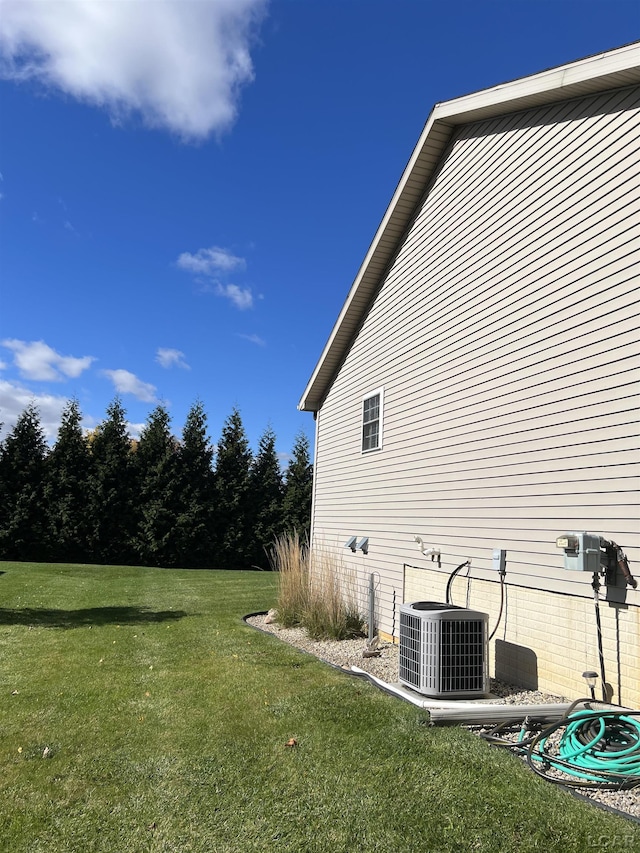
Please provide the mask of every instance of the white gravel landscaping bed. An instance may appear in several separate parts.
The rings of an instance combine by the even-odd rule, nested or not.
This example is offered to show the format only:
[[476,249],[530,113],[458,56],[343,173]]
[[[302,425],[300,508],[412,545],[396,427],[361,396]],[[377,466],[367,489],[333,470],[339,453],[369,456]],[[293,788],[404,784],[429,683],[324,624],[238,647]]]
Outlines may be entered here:
[[[283,628],[275,622],[268,623],[266,615],[257,615],[245,618],[248,624],[274,635],[283,641],[347,671],[354,665],[390,685],[398,683],[398,645],[382,642],[378,646],[381,655],[375,657],[362,657],[367,644],[364,638],[340,641],[313,641],[302,628]],[[526,690],[492,679],[490,686],[493,702],[497,704],[537,704],[566,702],[572,700],[538,691]],[[618,811],[640,821],[640,787],[626,791],[606,791],[581,789],[580,793],[604,806]],[[470,730],[479,733],[487,730],[477,726],[469,726]]]

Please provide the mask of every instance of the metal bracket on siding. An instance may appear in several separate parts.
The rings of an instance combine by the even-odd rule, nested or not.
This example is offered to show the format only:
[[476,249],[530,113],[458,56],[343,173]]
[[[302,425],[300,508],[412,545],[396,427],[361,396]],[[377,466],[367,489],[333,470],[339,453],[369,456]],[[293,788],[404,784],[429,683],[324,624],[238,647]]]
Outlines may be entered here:
[[345,548],[349,548],[351,551],[355,553],[356,549],[356,545],[358,538],[357,536],[351,536],[347,541],[344,546]]
[[369,553],[368,552],[369,537],[364,537],[357,543],[356,548],[365,554]]

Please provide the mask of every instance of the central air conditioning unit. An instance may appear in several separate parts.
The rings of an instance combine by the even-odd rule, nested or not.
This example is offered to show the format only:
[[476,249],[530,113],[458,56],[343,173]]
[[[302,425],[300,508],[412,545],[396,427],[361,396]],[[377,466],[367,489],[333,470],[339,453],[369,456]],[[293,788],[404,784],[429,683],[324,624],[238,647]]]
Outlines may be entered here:
[[437,602],[420,601],[400,605],[399,666],[399,682],[427,696],[439,698],[485,697],[489,690],[488,661],[488,614]]

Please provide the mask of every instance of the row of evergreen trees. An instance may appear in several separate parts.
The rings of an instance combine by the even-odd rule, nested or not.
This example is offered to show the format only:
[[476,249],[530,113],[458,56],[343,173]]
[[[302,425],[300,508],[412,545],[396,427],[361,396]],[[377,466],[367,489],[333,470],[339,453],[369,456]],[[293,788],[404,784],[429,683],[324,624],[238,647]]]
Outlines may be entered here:
[[28,405],[0,446],[0,560],[133,564],[192,568],[207,567],[228,568],[269,567],[265,552],[276,536],[288,530],[307,536],[310,518],[312,474],[308,441],[302,432],[297,436],[287,470],[283,476],[275,450],[275,433],[267,427],[253,456],[238,409],[234,409],[225,423],[215,450],[207,435],[207,418],[201,403],[195,403],[188,413],[180,441],[172,435],[170,415],[162,404],[152,410],[137,442],[128,435],[123,406],[117,397],[108,408],[105,420],[88,436],[83,430],[78,402],[71,400],[65,408],[55,444],[48,448],[36,405]]

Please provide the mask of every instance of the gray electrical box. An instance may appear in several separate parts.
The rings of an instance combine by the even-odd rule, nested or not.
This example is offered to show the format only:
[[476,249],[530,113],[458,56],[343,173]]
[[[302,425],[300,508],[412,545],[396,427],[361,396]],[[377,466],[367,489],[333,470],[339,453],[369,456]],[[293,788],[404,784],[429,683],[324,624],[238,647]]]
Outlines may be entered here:
[[506,572],[506,557],[507,553],[505,549],[499,549],[497,548],[493,550],[493,558],[492,562],[494,570],[498,571],[500,574],[504,575]]
[[601,539],[599,535],[586,532],[574,532],[558,537],[556,541],[557,546],[564,549],[564,566],[566,570],[594,573],[601,572]]

